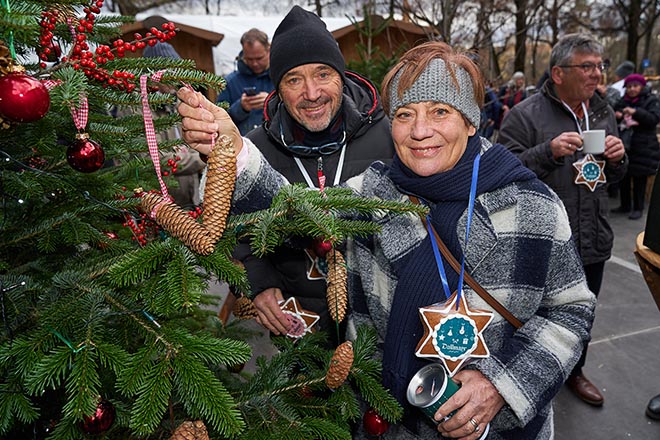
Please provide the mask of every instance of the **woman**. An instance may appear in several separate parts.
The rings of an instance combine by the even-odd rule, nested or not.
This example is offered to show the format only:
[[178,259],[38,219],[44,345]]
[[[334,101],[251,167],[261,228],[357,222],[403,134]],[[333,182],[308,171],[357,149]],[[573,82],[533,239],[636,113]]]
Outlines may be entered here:
[[[446,300],[438,268],[443,263],[449,290],[455,291],[460,276],[452,271],[444,258],[435,260],[432,241],[420,217],[380,215],[372,219],[383,226],[376,236],[347,242],[350,302],[349,334],[353,336],[356,326],[365,323],[377,327],[383,348],[383,381],[407,411],[402,424],[391,427],[381,438],[405,439],[446,437],[473,440],[480,438],[490,422],[489,439],[548,439],[552,437],[552,401],[577,360],[589,336],[595,300],[586,285],[563,206],[555,195],[505,149],[475,135],[485,88],[478,69],[468,57],[455,52],[445,43],[430,42],[409,50],[383,82],[383,107],[392,119],[392,136],[397,150],[391,168],[378,161],[360,175],[346,182],[357,194],[402,202],[415,195],[430,207],[429,220],[457,260],[465,259],[466,270],[525,325],[518,330],[497,313],[483,333],[491,356],[473,360],[453,377],[462,386],[434,415],[437,425],[405,401],[405,391],[412,376],[429,361],[415,357],[415,348],[424,331],[418,313],[419,308]],[[253,209],[269,200],[286,181],[264,161],[250,140],[240,138],[221,112],[201,101],[182,89],[180,110],[189,144],[208,151],[208,143],[217,129],[234,137],[239,153],[240,172],[234,196],[236,209]],[[463,293],[471,309],[492,310],[471,288],[464,286]],[[477,179],[474,209],[468,209],[471,181]],[[471,220],[469,240],[465,241],[468,213]],[[479,157],[478,174],[471,170]],[[444,416],[456,411],[452,418],[442,421]]]
[[[629,165],[625,176],[620,184],[620,195],[621,205],[612,211],[620,213],[630,213],[629,219],[635,220],[642,217],[644,206],[648,176],[655,175],[660,161],[660,147],[656,134],[656,128],[660,120],[660,100],[646,88],[646,78],[640,74],[631,74],[624,79],[625,94],[617,103],[614,108],[616,117],[621,123],[621,137],[627,139],[626,151],[629,159]],[[631,188],[632,190],[632,204],[631,201]]]

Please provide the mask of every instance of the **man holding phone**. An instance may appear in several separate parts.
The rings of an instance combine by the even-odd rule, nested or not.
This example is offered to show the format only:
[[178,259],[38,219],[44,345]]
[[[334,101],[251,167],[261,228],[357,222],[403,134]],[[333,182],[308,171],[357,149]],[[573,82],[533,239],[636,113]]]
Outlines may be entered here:
[[226,87],[216,100],[220,104],[224,102],[228,105],[228,112],[242,135],[246,134],[263,122],[263,105],[268,95],[274,88],[269,75],[269,69],[270,45],[266,33],[257,29],[253,28],[243,34],[240,41],[242,46],[242,50],[237,59],[237,69],[225,78],[227,83]]

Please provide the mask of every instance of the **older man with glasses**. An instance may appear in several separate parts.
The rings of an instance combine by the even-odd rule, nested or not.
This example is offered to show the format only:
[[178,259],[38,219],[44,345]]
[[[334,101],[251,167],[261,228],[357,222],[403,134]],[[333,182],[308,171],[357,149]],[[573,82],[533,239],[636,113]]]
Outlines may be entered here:
[[[563,37],[552,49],[549,68],[550,74],[541,91],[513,108],[502,123],[499,141],[520,157],[521,161],[558,194],[565,205],[590,290],[598,295],[601,285],[605,261],[610,258],[613,241],[613,233],[608,221],[608,201],[607,184],[620,181],[626,172],[627,162],[623,142],[619,139],[614,111],[595,91],[607,66],[602,60],[603,46],[589,34],[570,34]],[[586,358],[587,347],[566,383],[579,398],[593,406],[601,406],[605,400],[600,390],[587,379],[582,371]],[[603,154],[587,155],[583,150],[583,133],[590,130],[604,130],[606,135]]]
[[[394,155],[389,121],[382,109],[379,94],[373,83],[358,74],[345,70],[345,61],[336,41],[318,16],[295,5],[282,21],[274,33],[270,50],[270,76],[277,91],[266,99],[264,109],[265,123],[236,142],[253,142],[269,163],[292,183],[302,183],[317,191],[321,186],[334,186],[360,173],[376,160],[390,162]],[[326,284],[323,273],[326,266],[323,256],[308,239],[301,243],[289,243],[264,258],[253,257],[248,244],[239,244],[234,255],[245,266],[251,286],[251,295],[258,312],[258,322],[275,334],[286,334],[291,324],[278,302],[295,295],[303,308],[321,315],[320,328],[328,332],[333,342],[340,341],[343,330],[335,325],[329,316],[326,300]],[[202,153],[208,152],[208,132],[186,131],[183,138]],[[202,102],[210,110],[209,120],[224,121],[225,117],[221,110]],[[189,91],[184,88],[178,92],[184,102],[190,102]],[[193,110],[181,103],[180,112],[184,117]]]
[[275,89],[269,75],[269,69],[270,45],[267,34],[257,28],[252,28],[243,34],[240,40],[242,49],[237,59],[237,70],[227,75],[225,88],[217,98],[218,103],[225,103],[229,106],[228,112],[233,121],[238,127],[241,134],[246,134],[263,123],[263,109],[264,103],[269,94]]

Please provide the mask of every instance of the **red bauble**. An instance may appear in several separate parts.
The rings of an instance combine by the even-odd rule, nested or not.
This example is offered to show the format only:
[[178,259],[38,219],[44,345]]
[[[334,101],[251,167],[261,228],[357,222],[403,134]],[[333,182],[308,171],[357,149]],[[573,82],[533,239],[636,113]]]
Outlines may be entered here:
[[389,428],[389,423],[377,413],[374,409],[369,409],[364,415],[363,420],[363,424],[365,429],[368,434],[375,436],[379,436],[384,434]]
[[333,247],[333,243],[331,241],[325,240],[319,238],[315,238],[313,244],[313,249],[316,255],[321,258],[325,257],[327,253],[331,251]]
[[88,138],[81,138],[67,148],[67,160],[71,167],[76,170],[85,173],[90,173],[98,170],[103,166],[105,159],[104,151],[98,143]]
[[10,73],[0,78],[0,115],[14,122],[32,122],[42,118],[48,111],[50,104],[50,97],[48,91],[44,85],[36,79],[21,73]]
[[83,422],[81,422],[80,427],[85,433],[93,435],[102,433],[108,430],[114,422],[116,414],[114,406],[112,403],[106,400],[103,400],[98,403],[95,413],[90,416],[84,416]]

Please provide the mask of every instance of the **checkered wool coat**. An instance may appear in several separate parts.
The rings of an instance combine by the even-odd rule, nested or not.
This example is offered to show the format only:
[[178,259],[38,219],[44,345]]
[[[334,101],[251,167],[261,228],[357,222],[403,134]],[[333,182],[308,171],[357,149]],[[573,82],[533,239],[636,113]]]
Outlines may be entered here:
[[[513,184],[477,197],[467,250],[461,238],[467,271],[525,325],[517,330],[497,314],[483,333],[492,356],[474,361],[467,368],[476,368],[490,380],[507,403],[491,423],[490,439],[549,439],[553,438],[552,400],[573,368],[589,338],[595,304],[594,295],[588,290],[564,207],[556,195],[537,179]],[[350,338],[359,324],[373,325],[378,331],[380,342],[384,341],[389,320],[396,319],[396,311],[390,310],[398,278],[393,264],[416,248],[428,235],[418,216],[375,213],[372,219],[382,226],[381,232],[365,240],[350,240],[347,245],[346,256],[349,273],[350,312],[348,329]],[[248,162],[236,181],[235,206],[240,210],[252,210],[268,206],[271,198],[286,181],[264,161],[254,146],[247,142],[243,148],[250,148]],[[408,197],[398,191],[387,175],[387,166],[377,162],[363,173],[346,182],[358,195],[405,202]],[[437,431],[420,422],[418,435],[399,425],[390,428],[383,438],[437,438]],[[471,308],[492,310],[469,286],[465,286],[465,296]],[[458,221],[458,238],[465,237],[466,213]]]

